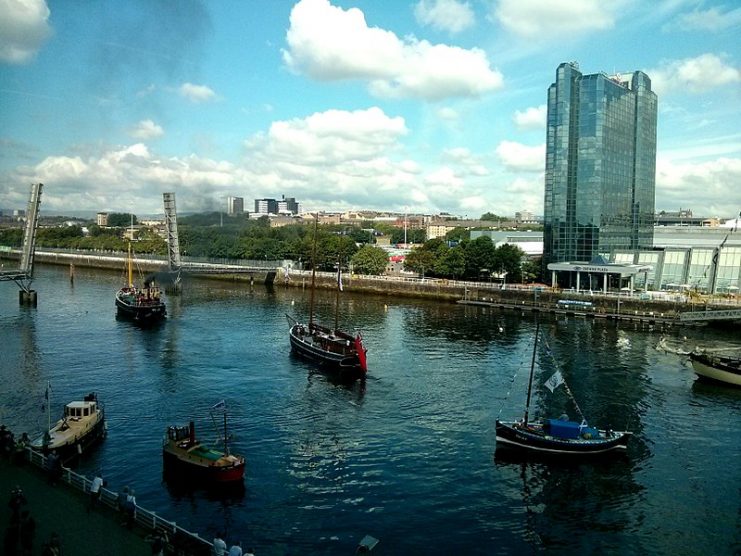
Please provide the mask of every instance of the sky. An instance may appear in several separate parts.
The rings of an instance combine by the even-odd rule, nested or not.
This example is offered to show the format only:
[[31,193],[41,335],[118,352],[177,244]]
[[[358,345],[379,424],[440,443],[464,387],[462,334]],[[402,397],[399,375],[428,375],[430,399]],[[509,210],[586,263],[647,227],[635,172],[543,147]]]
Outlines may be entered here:
[[691,209],[695,216],[730,218],[741,211],[741,6],[737,1],[665,0],[233,0],[126,0],[0,0],[0,209],[26,208],[31,183],[43,182],[42,213],[71,215],[104,211],[162,215],[162,192],[175,192],[178,212],[226,210],[227,196],[243,197],[248,210],[256,198],[296,197],[304,210],[342,211],[360,209],[433,214],[444,212],[471,218],[490,212],[511,217],[517,210],[543,214],[546,95],[559,63],[576,61],[584,74],[647,72],[659,99],[657,150],[656,211]]

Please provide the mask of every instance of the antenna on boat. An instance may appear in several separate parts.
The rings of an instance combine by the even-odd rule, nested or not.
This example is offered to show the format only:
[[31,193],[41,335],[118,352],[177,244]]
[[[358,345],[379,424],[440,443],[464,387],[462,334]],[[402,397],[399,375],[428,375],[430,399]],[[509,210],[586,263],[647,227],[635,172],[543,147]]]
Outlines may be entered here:
[[317,241],[318,219],[318,211],[315,215],[313,243],[312,248],[312,277],[310,299],[309,333],[311,332],[313,325],[314,302],[315,286],[316,264],[316,245]]
[[133,288],[133,267],[131,245],[133,238],[134,231],[133,228],[133,219],[134,217],[132,212],[131,216],[130,235],[128,243],[128,284],[129,288]]
[[47,422],[48,420],[47,433],[51,430],[51,390],[50,381],[47,381],[47,388],[45,398],[46,396],[47,408]]
[[526,406],[524,416],[524,426],[527,426],[528,422],[533,380],[534,372],[535,359],[538,339],[539,331],[539,321],[536,314],[536,328],[535,337],[533,345],[533,350],[530,370],[530,374],[528,388]]
[[337,332],[339,325],[338,326],[339,306],[339,294],[342,289],[341,272],[341,260],[339,257],[337,262],[338,270],[337,283],[335,305],[335,320],[334,327],[335,333]]

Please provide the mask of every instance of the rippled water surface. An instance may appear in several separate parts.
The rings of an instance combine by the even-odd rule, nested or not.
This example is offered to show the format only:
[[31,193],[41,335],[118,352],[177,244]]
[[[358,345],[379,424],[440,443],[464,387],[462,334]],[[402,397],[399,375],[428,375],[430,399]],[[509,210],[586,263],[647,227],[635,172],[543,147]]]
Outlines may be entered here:
[[[626,456],[611,462],[573,463],[533,461],[495,455],[494,419],[519,417],[523,409],[535,324],[531,316],[419,301],[342,294],[341,321],[362,329],[369,349],[370,376],[364,385],[338,386],[289,353],[287,313],[303,318],[308,308],[307,291],[198,280],[187,281],[180,297],[167,296],[169,318],[159,327],[144,331],[116,318],[113,298],[122,276],[79,268],[72,286],[65,267],[37,267],[38,308],[19,307],[16,285],[0,282],[1,420],[17,431],[39,431],[47,419],[41,408],[46,380],[51,381],[56,414],[66,402],[95,390],[106,407],[110,433],[104,443],[80,465],[85,474],[101,468],[112,490],[133,487],[139,503],[209,538],[220,529],[261,554],[351,554],[366,533],[380,539],[377,554],[526,554],[530,553],[731,554],[741,549],[741,391],[699,383],[682,358],[654,350],[662,332],[575,319],[547,320],[540,327],[585,414],[596,425],[627,426],[636,433]],[[207,410],[223,398],[230,407],[233,450],[248,457],[244,492],[221,495],[175,489],[162,482],[161,441],[166,426],[195,420],[202,441],[216,436]],[[669,332],[676,340],[687,334],[687,344],[741,344],[739,330],[686,329]],[[560,389],[552,395],[540,385],[534,395],[538,413],[577,415]],[[554,359],[538,350],[538,376],[541,383],[556,369]],[[334,295],[318,295],[319,316],[332,322]]]

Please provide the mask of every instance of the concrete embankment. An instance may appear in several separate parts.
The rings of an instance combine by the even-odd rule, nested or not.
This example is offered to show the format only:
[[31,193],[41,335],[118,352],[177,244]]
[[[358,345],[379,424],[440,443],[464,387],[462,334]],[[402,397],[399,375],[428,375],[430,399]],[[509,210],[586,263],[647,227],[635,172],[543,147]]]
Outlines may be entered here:
[[[676,319],[680,313],[701,308],[728,308],[728,305],[716,305],[711,298],[703,304],[653,299],[640,299],[638,295],[586,295],[552,288],[508,285],[503,289],[497,284],[436,279],[421,279],[358,275],[342,273],[343,289],[348,292],[364,293],[392,297],[411,297],[513,310],[550,312],[556,314],[577,314],[581,316],[666,324],[679,324]],[[311,283],[311,271],[294,271],[287,273],[282,269],[253,269],[232,265],[200,263],[200,266],[183,270],[183,275],[216,280],[224,280],[257,284],[267,283],[275,287],[291,287],[308,288]],[[72,253],[36,252],[36,261],[42,263],[121,270],[125,262],[123,256]],[[136,259],[137,268],[147,272],[167,272],[167,261],[152,259]],[[315,278],[317,288],[327,290],[337,288],[337,277],[335,273],[317,272]],[[566,299],[589,305],[565,307],[558,302]],[[14,253],[0,253],[0,257],[15,259]]]

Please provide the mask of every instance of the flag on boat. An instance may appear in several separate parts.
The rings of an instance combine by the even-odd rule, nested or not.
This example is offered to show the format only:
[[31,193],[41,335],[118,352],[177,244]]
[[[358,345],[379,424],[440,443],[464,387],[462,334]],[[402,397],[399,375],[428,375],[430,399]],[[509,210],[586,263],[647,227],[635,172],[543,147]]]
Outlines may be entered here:
[[556,371],[545,383],[545,385],[552,393],[559,386],[564,383],[564,379],[560,371]]
[[337,275],[338,287],[339,291],[343,291],[343,288],[341,274],[341,268],[338,263],[338,277]]
[[219,402],[212,407],[213,410],[218,410],[225,409],[226,407],[225,400],[223,400]]

